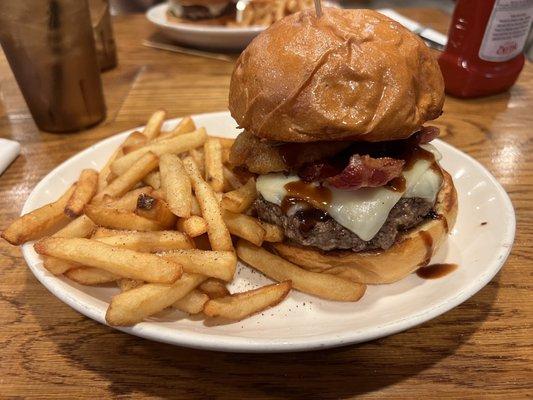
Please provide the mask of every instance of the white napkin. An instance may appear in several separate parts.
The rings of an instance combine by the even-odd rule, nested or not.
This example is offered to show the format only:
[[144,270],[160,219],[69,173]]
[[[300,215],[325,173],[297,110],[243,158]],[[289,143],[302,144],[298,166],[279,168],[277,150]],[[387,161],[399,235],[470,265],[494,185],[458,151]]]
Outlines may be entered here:
[[0,176],[4,172],[7,167],[11,164],[20,153],[20,145],[18,142],[6,139],[0,138]]
[[379,12],[385,15],[399,23],[411,31],[423,37],[431,40],[443,46],[445,46],[447,42],[447,36],[430,28],[428,28],[415,21],[408,18],[391,9],[378,9]]

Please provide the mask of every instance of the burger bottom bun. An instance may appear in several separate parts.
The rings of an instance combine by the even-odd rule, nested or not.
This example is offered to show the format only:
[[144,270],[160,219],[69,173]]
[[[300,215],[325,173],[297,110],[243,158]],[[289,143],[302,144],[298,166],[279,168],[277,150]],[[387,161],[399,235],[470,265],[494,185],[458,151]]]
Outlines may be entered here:
[[447,172],[442,170],[443,176],[443,184],[436,200],[435,211],[440,218],[427,221],[403,234],[393,246],[384,251],[353,252],[344,250],[324,252],[312,249],[284,243],[273,244],[275,249],[280,256],[310,271],[328,273],[338,275],[359,283],[370,284],[383,284],[395,282],[402,279],[420,267],[427,264],[434,253],[445,240],[448,233],[455,223],[458,209],[457,194],[451,177]]

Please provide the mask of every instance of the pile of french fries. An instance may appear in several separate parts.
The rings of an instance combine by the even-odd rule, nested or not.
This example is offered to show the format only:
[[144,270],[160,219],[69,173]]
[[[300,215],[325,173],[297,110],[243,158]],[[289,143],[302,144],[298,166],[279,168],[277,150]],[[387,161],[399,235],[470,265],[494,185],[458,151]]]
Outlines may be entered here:
[[245,27],[250,26],[268,26],[288,15],[313,7],[313,0],[252,0],[247,5],[243,12],[243,17],[241,22],[232,22],[232,25]]
[[[190,117],[183,118],[175,128],[167,132],[160,131],[166,116],[165,111],[157,111],[152,115],[143,131],[131,133],[99,172],[88,168],[82,171],[77,182],[55,201],[20,217],[3,231],[2,237],[15,246],[35,239],[34,249],[42,256],[44,268],[54,275],[62,275],[82,285],[116,284],[121,292],[113,297],[106,314],[109,325],[122,326],[133,325],[169,307],[191,314],[203,313],[207,317],[219,317],[230,320],[240,320],[279,303],[294,289],[328,299],[342,301],[356,301],[363,295],[364,286],[336,276],[306,271],[261,247],[265,243],[282,241],[283,233],[279,227],[261,221],[249,215],[249,210],[257,195],[253,177],[233,172],[227,162],[232,139],[209,137],[204,128],[197,128]],[[238,257],[273,280],[279,282],[246,292],[230,294],[226,286],[234,278]]]

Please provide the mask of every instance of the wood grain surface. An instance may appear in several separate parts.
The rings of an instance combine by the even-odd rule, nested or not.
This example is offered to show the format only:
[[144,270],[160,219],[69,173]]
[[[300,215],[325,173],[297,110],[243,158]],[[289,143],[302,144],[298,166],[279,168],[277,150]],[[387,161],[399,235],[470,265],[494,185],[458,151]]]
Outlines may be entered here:
[[[521,399],[532,395],[532,340],[533,194],[533,66],[528,62],[518,82],[509,93],[470,101],[448,98],[438,125],[444,128],[444,139],[479,160],[498,178],[510,195],[517,211],[518,229],[512,253],[504,268],[493,281],[472,298],[442,316],[406,332],[364,344],[329,350],[297,354],[259,355],[228,354],[180,348],[136,338],[99,324],[79,314],[50,294],[33,276],[26,266],[19,250],[2,241],[0,245],[0,398],[225,398],[230,399],[253,398],[366,398],[468,398]],[[85,132],[64,135],[39,132],[35,126],[4,58],[0,58],[0,136],[21,141],[23,153],[0,178],[0,229],[18,214],[26,198],[37,182],[53,168],[80,150],[116,132],[142,124],[154,109],[165,108],[171,117],[226,109],[231,63],[143,48],[140,42],[154,31],[141,15],[115,18],[115,31],[119,54],[119,67],[103,75],[108,112],[106,123]],[[446,31],[449,17],[436,10],[414,9],[401,12],[442,31]]]

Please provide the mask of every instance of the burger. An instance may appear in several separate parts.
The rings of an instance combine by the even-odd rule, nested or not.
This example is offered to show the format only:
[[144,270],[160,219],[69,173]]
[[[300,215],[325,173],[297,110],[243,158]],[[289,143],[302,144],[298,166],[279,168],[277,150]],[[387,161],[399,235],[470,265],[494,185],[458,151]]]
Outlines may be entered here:
[[336,274],[361,283],[378,284],[397,281],[428,262],[454,224],[457,212],[457,196],[451,176],[438,164],[441,156],[431,142],[439,133],[439,129],[425,124],[441,115],[444,99],[443,79],[437,63],[422,40],[394,21],[375,11],[325,8],[319,18],[313,9],[304,11],[283,18],[259,35],[240,55],[231,78],[229,104],[230,113],[243,130],[231,148],[230,161],[234,167],[256,174],[257,199],[253,211],[262,220],[280,227],[284,233],[284,242],[273,244],[274,251],[282,257],[309,270]]
[[195,21],[216,18],[234,13],[235,9],[235,5],[233,1],[229,0],[169,0],[169,11],[170,15],[181,19]]

